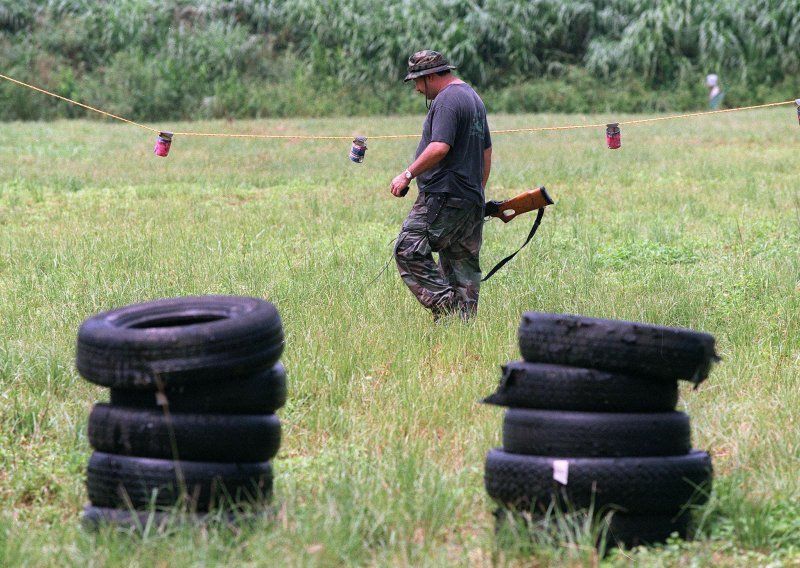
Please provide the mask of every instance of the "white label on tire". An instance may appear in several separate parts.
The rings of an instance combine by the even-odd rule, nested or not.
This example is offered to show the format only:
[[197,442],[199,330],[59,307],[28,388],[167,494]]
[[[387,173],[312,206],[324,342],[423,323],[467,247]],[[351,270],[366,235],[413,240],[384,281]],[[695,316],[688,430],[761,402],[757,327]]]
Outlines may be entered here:
[[568,481],[568,476],[569,464],[568,460],[553,460],[553,479],[562,484],[563,485],[567,485]]

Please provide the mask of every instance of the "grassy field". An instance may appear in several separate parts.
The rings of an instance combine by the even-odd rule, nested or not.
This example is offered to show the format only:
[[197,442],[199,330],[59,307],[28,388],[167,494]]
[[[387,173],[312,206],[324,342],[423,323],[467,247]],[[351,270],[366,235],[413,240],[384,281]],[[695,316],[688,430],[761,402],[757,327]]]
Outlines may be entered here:
[[[497,386],[502,363],[520,358],[515,335],[524,310],[576,313],[693,328],[715,334],[722,361],[697,391],[683,384],[679,406],[692,420],[694,446],[712,453],[716,484],[709,504],[699,515],[696,541],[609,554],[611,565],[700,566],[800,566],[800,200],[800,134],[793,108],[781,108],[622,128],[622,150],[606,150],[603,129],[494,136],[494,167],[487,194],[495,200],[544,183],[556,201],[532,244],[482,288],[479,317],[473,322],[435,325],[402,284],[393,266],[380,274],[411,201],[390,197],[389,181],[411,161],[417,140],[372,140],[363,165],[348,161],[349,141],[288,141],[177,137],[167,160],[152,156],[155,135],[125,124],[90,122],[3,123],[0,152],[0,566],[399,565],[591,565],[598,561],[580,524],[538,537],[536,546],[495,544],[492,508],[482,483],[485,452],[500,445],[502,409],[477,403]],[[79,515],[86,501],[85,469],[90,453],[85,424],[93,402],[107,400],[108,392],[79,378],[74,367],[75,338],[80,322],[99,311],[155,298],[211,293],[262,296],[278,306],[288,337],[283,360],[289,375],[289,402],[279,413],[285,430],[282,448],[274,463],[276,519],[233,530],[217,526],[129,534],[108,530],[95,534],[80,529]],[[423,121],[420,115],[406,118],[169,124],[174,130],[301,134],[415,134]],[[504,226],[496,219],[485,227],[484,270],[520,245],[533,219],[529,215]],[[625,116],[490,116],[492,128],[594,123]]]

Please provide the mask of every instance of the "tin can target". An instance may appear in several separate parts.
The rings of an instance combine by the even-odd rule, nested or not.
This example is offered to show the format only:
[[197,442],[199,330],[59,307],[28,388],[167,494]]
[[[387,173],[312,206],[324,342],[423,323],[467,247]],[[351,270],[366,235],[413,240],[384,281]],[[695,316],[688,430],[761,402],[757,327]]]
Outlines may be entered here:
[[367,138],[362,136],[357,136],[353,140],[349,156],[351,161],[358,163],[362,163],[365,157],[365,153],[367,149],[367,145],[366,144]]
[[606,136],[607,145],[609,149],[619,149],[621,146],[621,133],[619,123],[612,123],[608,124],[607,123]]
[[154,154],[161,157],[166,157],[168,154],[170,149],[173,133],[169,132],[159,132],[157,140],[155,146],[154,150]]

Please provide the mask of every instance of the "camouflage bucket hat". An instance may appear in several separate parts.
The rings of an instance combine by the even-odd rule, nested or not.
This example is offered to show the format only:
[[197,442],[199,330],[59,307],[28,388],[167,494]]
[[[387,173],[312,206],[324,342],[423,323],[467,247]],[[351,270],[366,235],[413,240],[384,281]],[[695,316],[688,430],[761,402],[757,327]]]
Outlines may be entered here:
[[446,58],[440,53],[432,50],[424,50],[414,53],[408,60],[408,74],[405,76],[404,81],[412,80],[427,75],[447,70],[451,70],[457,67],[450,65]]

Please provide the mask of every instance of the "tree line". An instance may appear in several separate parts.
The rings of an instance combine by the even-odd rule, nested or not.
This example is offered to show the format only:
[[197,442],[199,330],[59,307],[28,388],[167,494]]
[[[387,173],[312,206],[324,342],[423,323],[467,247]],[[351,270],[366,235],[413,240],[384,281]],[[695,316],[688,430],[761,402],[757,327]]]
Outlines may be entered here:
[[[576,112],[678,110],[701,107],[705,101],[704,76],[712,71],[720,76],[728,104],[747,104],[800,97],[800,0],[252,0],[213,1],[209,0],[8,0],[0,4],[0,72],[66,96],[136,120],[227,117],[306,116],[418,112],[419,102],[410,88],[401,84],[408,55],[427,46],[444,52],[458,68],[458,75],[478,87],[492,112],[549,111]],[[0,120],[85,116],[86,111],[4,81],[0,85]]]

